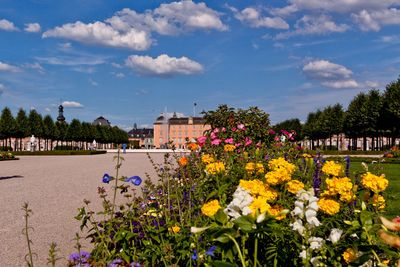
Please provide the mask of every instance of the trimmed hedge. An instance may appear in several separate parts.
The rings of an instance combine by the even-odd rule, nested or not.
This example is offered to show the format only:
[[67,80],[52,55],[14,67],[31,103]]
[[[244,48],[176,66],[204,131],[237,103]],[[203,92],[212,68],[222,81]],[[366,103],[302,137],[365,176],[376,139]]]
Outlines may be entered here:
[[[383,155],[384,153],[384,151],[369,151],[353,150],[355,151],[349,150],[344,151],[330,150],[321,150],[317,151],[319,152],[323,155]],[[306,153],[312,154],[316,154],[318,152],[315,150],[306,150]]]
[[[372,158],[354,157],[350,157],[350,161],[353,162],[359,162],[372,163],[372,161],[381,163],[382,164],[400,164],[400,158]],[[327,160],[342,161],[344,160],[344,157],[342,156],[338,157],[328,157],[326,158]]]
[[0,151],[5,151],[5,152],[9,151],[13,151],[12,147],[10,146],[0,146]]
[[28,151],[18,151],[13,153],[16,155],[25,156],[29,156],[33,155],[37,156],[37,155],[41,156],[45,156],[70,155],[91,155],[104,154],[108,152],[104,150],[53,150],[51,151],[36,151],[32,152]]

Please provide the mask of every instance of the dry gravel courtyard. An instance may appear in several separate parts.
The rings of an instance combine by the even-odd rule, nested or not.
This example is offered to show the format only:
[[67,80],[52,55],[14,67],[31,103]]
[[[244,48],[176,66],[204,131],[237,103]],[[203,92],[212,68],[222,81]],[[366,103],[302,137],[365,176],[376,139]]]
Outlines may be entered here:
[[[87,156],[19,156],[20,160],[0,162],[0,266],[25,266],[24,259],[27,249],[27,244],[21,232],[24,225],[23,211],[20,209],[24,202],[28,202],[33,214],[30,219],[30,224],[35,230],[30,234],[33,242],[33,251],[38,255],[35,266],[46,266],[49,246],[50,242],[56,242],[60,250],[60,256],[65,258],[74,251],[72,239],[79,230],[79,222],[74,219],[78,208],[83,205],[82,200],[87,199],[92,201],[91,205],[99,207],[101,204],[97,196],[97,187],[105,185],[106,189],[112,186],[103,184],[101,180],[104,173],[115,174],[115,164],[113,160],[114,152],[101,155]],[[153,168],[145,153],[129,153],[123,155],[125,159],[121,168],[120,174],[127,176],[138,175],[144,178],[146,172],[156,179]],[[163,161],[163,153],[151,153],[152,158],[159,164]],[[66,260],[59,262],[58,266],[66,266]]]

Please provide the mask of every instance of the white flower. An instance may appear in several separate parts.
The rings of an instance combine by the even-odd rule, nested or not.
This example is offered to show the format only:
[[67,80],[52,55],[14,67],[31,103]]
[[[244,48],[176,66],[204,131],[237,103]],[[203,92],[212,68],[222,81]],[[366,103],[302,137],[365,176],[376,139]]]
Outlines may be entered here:
[[252,211],[249,207],[245,207],[242,211],[243,215],[246,215],[244,216],[251,214],[252,212]]
[[208,227],[191,227],[191,233],[197,234],[195,233],[200,233],[208,229],[209,228],[210,228],[210,226]]
[[312,196],[309,198],[309,202],[310,204],[318,201],[320,199],[316,198],[318,197]]
[[234,209],[230,208],[225,208],[227,209],[224,209],[225,214],[226,214],[230,217],[236,219],[240,217],[242,215],[239,212]]
[[310,248],[313,250],[318,250],[323,246],[324,242],[324,240],[322,238],[318,237],[310,237],[308,240],[308,241],[310,244]]
[[299,255],[301,258],[306,259],[307,257],[307,251],[306,250],[302,250],[300,254]]
[[319,264],[322,262],[318,259],[321,257],[314,257],[310,259],[310,261],[313,266],[314,267],[320,266]]
[[329,240],[334,244],[338,242],[341,237],[341,236],[343,232],[343,230],[335,228],[334,227],[331,231],[330,235],[328,239]]
[[316,217],[317,213],[316,211],[312,209],[309,209],[305,211],[305,215],[307,220],[312,217]]
[[311,227],[317,227],[321,224],[317,218],[315,217],[309,217],[307,220],[307,221]]
[[297,207],[303,210],[304,208],[304,202],[300,201],[296,201],[294,202],[295,206],[296,207]]
[[319,206],[318,206],[317,202],[310,202],[310,203],[307,207],[307,209],[311,209],[317,211],[319,210]]
[[305,229],[305,227],[303,225],[301,220],[297,220],[293,223],[289,225],[292,227],[292,230],[296,231],[301,235],[303,236]]
[[266,216],[266,212],[263,213],[257,216],[256,222],[259,223],[265,220]]
[[302,218],[304,217],[303,212],[303,210],[298,207],[294,207],[296,208],[292,211],[292,215],[294,216],[298,216]]

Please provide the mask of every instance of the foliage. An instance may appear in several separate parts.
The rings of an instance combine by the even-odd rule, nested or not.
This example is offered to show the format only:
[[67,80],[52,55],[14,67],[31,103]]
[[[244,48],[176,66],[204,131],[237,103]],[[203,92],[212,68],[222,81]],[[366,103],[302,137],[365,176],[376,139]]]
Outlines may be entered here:
[[9,152],[1,152],[0,150],[0,161],[9,160],[13,160],[17,159],[13,153]]
[[[339,162],[325,162],[318,153],[313,157],[302,152],[291,140],[293,136],[287,130],[277,135],[267,129],[268,136],[255,142],[256,135],[246,129],[249,124],[243,120],[232,123],[225,119],[226,124],[212,129],[194,143],[188,144],[192,152],[186,155],[166,154],[163,163],[159,165],[153,163],[160,180],[155,185],[148,176],[138,195],[135,188],[142,179],[136,176],[128,177],[119,175],[122,157],[116,156],[116,176],[105,174],[101,180],[111,188],[99,187],[98,192],[102,202],[103,210],[93,212],[89,201],[85,201],[76,218],[81,221],[81,228],[93,245],[88,262],[94,266],[104,266],[108,264],[115,266],[159,266],[334,266],[370,264],[384,266],[388,259],[392,264],[400,255],[396,250],[382,243],[377,233],[381,226],[377,215],[382,213],[387,204],[384,197],[387,180],[379,173],[366,169],[353,175],[349,171],[349,161]],[[221,119],[218,114],[231,116],[231,110],[224,108],[222,113],[208,113]]]

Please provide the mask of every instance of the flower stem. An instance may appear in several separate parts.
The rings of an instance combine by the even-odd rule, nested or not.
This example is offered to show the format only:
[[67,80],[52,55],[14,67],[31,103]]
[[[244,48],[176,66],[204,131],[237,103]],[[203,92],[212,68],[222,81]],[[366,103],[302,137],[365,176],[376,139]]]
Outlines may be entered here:
[[241,261],[242,267],[246,267],[246,264],[240,247],[236,240],[230,235],[226,233],[223,235],[225,235],[234,242],[235,245],[238,251],[239,257]]
[[111,218],[113,218],[114,214],[115,206],[116,196],[118,185],[119,174],[120,164],[120,147],[118,147],[117,158],[116,173],[114,189],[114,192],[112,206]]
[[254,262],[253,266],[255,267],[257,266],[258,258],[257,260],[258,246],[258,239],[256,236],[254,243]]

